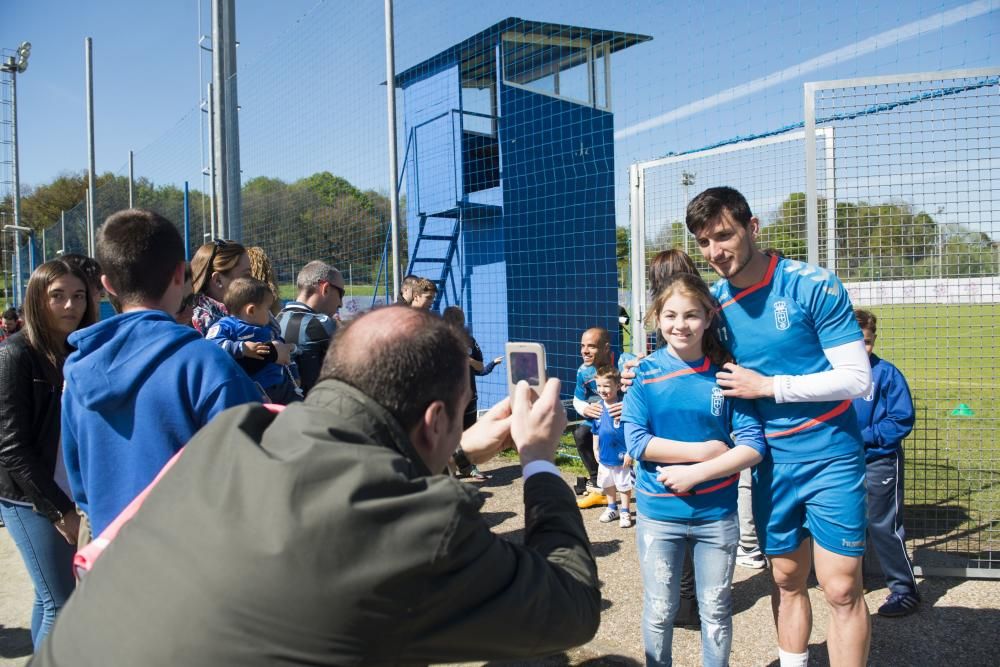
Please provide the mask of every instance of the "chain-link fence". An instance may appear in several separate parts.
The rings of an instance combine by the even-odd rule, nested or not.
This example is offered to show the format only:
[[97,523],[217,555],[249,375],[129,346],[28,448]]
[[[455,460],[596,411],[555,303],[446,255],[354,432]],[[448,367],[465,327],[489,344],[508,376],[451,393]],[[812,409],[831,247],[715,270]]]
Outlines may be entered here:
[[834,270],[845,283],[856,306],[871,309],[878,318],[878,352],[898,366],[909,381],[918,411],[917,427],[907,440],[906,523],[913,541],[916,567],[923,573],[999,577],[1000,461],[997,400],[995,395],[1000,359],[996,339],[1000,310],[1000,249],[998,233],[1000,158],[1000,70],[976,70],[805,84],[805,121],[794,128],[636,164],[631,167],[633,247],[634,313],[646,313],[645,275],[651,255],[673,246],[690,250],[691,238],[683,226],[686,202],[705,187],[728,184],[744,192],[761,222],[759,246]]
[[872,310],[878,318],[878,352],[895,363],[908,378],[920,419],[907,443],[907,520],[917,565],[924,572],[1000,577],[1000,409],[995,390],[1000,374],[1000,348],[997,343],[1000,314],[1000,144],[1000,68],[867,78],[806,84],[805,94],[806,130],[834,134],[832,165],[836,178],[809,178],[807,216],[817,222],[817,252],[821,262],[844,279],[855,305]]
[[[880,346],[910,376],[922,415],[907,450],[918,473],[910,487],[914,505],[939,508],[913,512],[924,524],[949,524],[949,530],[916,528],[922,565],[931,565],[924,553],[967,553],[966,568],[992,562],[989,525],[996,410],[984,387],[996,381],[995,304],[997,267],[995,74],[979,73],[934,81],[856,82],[814,89],[811,122],[801,92],[804,81],[996,64],[996,4],[973,2],[943,8],[937,0],[867,3],[864,13],[853,6],[755,5],[734,21],[730,9],[709,3],[634,3],[626,7],[597,0],[487,3],[396,1],[395,10],[398,174],[389,174],[382,4],[321,1],[250,58],[244,41],[238,68],[242,243],[264,247],[277,271],[284,299],[294,298],[294,277],[304,263],[319,258],[341,267],[348,283],[344,317],[386,298],[393,271],[426,277],[437,287],[436,309],[460,305],[487,358],[501,354],[505,340],[541,340],[548,347],[550,372],[572,387],[583,329],[606,326],[616,345],[629,344],[617,310],[620,302],[631,310],[633,334],[642,326],[646,258],[665,247],[694,248],[682,225],[686,201],[707,187],[726,184],[743,190],[763,224],[760,245],[832,268],[882,319]],[[186,234],[190,252],[214,235],[209,106],[193,109],[134,156],[134,179],[126,167],[97,177],[95,207],[97,224],[130,201],[167,216]],[[34,254],[20,236],[22,273],[42,257],[88,250],[87,206],[27,207],[26,223],[36,229]],[[394,178],[400,188],[401,258],[394,268],[389,253],[390,183]],[[483,406],[506,393],[502,370],[478,381]],[[6,274],[13,263],[14,235],[5,234],[0,256]],[[749,35],[767,35],[767,48],[746,48]],[[940,302],[912,301],[929,289]],[[884,301],[901,289],[910,302]],[[9,192],[0,172],[0,200]],[[207,36],[191,49],[212,47]]]

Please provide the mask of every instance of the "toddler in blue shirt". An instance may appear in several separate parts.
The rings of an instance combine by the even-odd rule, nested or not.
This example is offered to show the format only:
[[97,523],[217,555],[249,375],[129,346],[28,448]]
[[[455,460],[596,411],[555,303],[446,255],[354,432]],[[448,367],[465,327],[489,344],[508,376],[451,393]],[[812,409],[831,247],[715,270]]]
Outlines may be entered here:
[[[603,489],[607,499],[607,507],[599,519],[603,524],[619,519],[619,527],[626,528],[632,527],[632,519],[630,509],[632,483],[632,460],[626,450],[624,431],[620,418],[611,414],[612,407],[621,402],[620,377],[618,370],[613,366],[605,366],[597,369],[595,378],[597,393],[601,400],[601,414],[593,423],[594,454],[598,464],[597,484]],[[616,494],[621,503],[620,512],[616,499]]]
[[239,342],[243,355],[235,359],[242,369],[260,386],[271,402],[283,405],[302,400],[302,395],[287,367],[276,363],[278,354],[273,342],[282,342],[271,325],[270,308],[275,298],[268,284],[254,278],[242,278],[232,281],[226,291],[224,302],[230,315],[222,318],[209,329],[205,338],[222,346],[225,341]]

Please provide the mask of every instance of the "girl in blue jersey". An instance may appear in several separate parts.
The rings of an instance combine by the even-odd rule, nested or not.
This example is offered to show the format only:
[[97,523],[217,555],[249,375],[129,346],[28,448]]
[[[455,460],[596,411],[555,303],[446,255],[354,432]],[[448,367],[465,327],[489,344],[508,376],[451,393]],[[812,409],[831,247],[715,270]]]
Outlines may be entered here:
[[671,665],[673,620],[678,608],[680,577],[688,544],[693,550],[701,623],[703,666],[727,665],[732,641],[731,583],[739,531],[736,514],[738,471],[760,461],[766,450],[762,427],[751,402],[723,397],[714,375],[728,359],[711,329],[718,307],[699,275],[677,274],[656,295],[650,316],[667,343],[638,364],[635,381],[625,398],[622,416],[629,455],[637,461],[636,499],[638,514],[637,539],[644,586],[643,632],[647,665]]

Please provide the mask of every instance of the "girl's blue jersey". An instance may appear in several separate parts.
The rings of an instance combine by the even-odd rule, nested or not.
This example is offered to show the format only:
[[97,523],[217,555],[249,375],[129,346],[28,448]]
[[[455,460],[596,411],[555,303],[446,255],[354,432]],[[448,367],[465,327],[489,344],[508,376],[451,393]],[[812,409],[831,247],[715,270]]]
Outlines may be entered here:
[[694,363],[687,363],[677,358],[664,346],[641,361],[636,370],[636,378],[625,397],[621,419],[625,426],[626,442],[630,456],[637,461],[636,499],[639,512],[644,516],[659,520],[716,520],[724,518],[736,510],[738,474],[705,482],[685,494],[675,494],[657,480],[658,466],[672,465],[645,460],[644,455],[649,441],[654,437],[690,442],[721,440],[731,447],[736,444],[750,446],[764,457],[767,449],[760,420],[751,401],[724,397],[714,378],[719,369],[706,358]]
[[[772,255],[765,278],[755,285],[737,290],[725,279],[715,283],[711,289],[721,305],[723,324],[719,328],[719,338],[740,365],[767,376],[812,374],[832,369],[823,350],[863,339],[847,292],[835,275],[821,268]],[[851,400],[818,402],[778,403],[773,399],[764,398],[756,400],[756,407],[764,423],[770,454],[775,462],[803,462],[861,453],[862,444]]]

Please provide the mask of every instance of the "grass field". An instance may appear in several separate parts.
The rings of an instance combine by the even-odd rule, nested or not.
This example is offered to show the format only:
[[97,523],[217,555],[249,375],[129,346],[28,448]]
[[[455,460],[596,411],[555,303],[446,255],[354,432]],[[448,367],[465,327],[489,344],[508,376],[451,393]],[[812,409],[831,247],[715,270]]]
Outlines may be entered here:
[[[917,410],[917,424],[904,446],[906,460],[905,477],[908,533],[918,551],[918,564],[962,567],[1000,567],[1000,406],[997,395],[1000,372],[1000,305],[922,305],[870,307],[878,318],[878,336],[875,353],[899,367],[909,382]],[[581,474],[583,469],[578,460],[565,457],[565,466]],[[952,415],[961,403],[969,406],[972,416]],[[566,436],[563,443],[563,452],[575,453],[571,437]]]
[[[372,296],[375,291],[374,285],[360,284],[347,284],[345,290],[345,297],[358,296]],[[280,297],[284,300],[294,300],[297,294],[296,286],[292,283],[286,283],[279,286]],[[380,293],[385,289],[380,286]]]
[[[1000,377],[1000,305],[927,305],[871,307],[879,320],[875,353],[897,365],[907,378],[917,407],[917,424],[906,444],[906,499],[908,507],[907,527],[920,544],[942,551],[975,554],[981,560],[969,566],[1000,565],[1000,410],[996,390]],[[952,415],[961,403],[969,406],[972,416]]]

